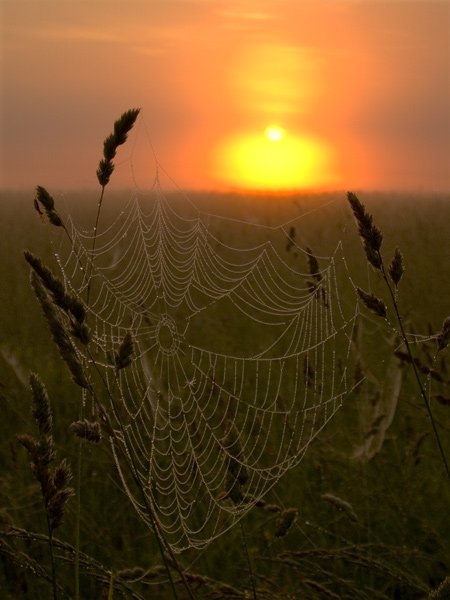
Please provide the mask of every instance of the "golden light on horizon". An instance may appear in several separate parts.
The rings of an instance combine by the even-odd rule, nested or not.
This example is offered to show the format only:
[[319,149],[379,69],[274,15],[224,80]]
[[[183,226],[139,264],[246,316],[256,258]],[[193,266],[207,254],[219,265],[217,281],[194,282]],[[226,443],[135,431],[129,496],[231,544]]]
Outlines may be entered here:
[[233,137],[224,141],[216,151],[215,175],[222,182],[242,189],[280,191],[303,189],[323,189],[331,187],[339,183],[332,150],[324,141],[306,136],[296,136],[287,132],[284,128],[277,126],[268,126],[262,134],[251,134]]

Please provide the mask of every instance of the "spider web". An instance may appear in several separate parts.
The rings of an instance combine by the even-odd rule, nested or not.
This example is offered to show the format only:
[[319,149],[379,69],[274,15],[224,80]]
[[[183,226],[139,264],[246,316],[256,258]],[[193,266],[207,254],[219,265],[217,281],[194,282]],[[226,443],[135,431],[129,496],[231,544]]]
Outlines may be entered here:
[[[125,491],[142,520],[151,527],[152,512],[174,551],[203,547],[235,524],[290,469],[298,464],[316,436],[337,411],[352,386],[349,361],[352,332],[358,311],[354,293],[348,296],[350,284],[340,244],[329,258],[321,258],[321,269],[308,272],[309,252],[296,245],[290,233],[293,222],[274,227],[239,222],[200,210],[188,198],[165,194],[157,176],[153,190],[145,193],[136,190],[120,211],[96,237],[95,252],[93,234],[70,222],[72,248],[56,255],[67,288],[88,302],[88,321],[93,333],[92,352],[83,359],[94,373],[93,362],[108,392],[104,400],[116,430],[110,438],[115,461]],[[113,358],[128,332],[135,343],[130,366],[117,372]],[[293,246],[300,259],[293,264],[286,251],[286,244]]]

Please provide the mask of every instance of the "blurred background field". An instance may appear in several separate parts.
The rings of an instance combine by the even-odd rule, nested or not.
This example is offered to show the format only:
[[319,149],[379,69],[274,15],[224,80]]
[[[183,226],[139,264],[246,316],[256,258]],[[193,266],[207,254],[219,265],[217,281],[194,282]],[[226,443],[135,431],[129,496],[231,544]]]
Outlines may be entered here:
[[[313,442],[299,466],[287,473],[264,500],[282,508],[296,507],[299,518],[285,537],[275,537],[277,514],[258,506],[244,519],[246,543],[253,567],[257,597],[323,598],[423,598],[450,573],[450,487],[431,432],[430,424],[413,380],[410,365],[402,365],[394,355],[395,340],[391,331],[368,314],[360,326],[361,368],[368,380],[344,401],[344,406]],[[37,372],[47,387],[54,411],[56,443],[60,457],[66,456],[75,465],[76,442],[67,427],[77,418],[80,395],[59,357],[29,283],[28,269],[22,253],[27,248],[52,266],[54,249],[61,243],[59,232],[42,222],[33,208],[33,192],[5,192],[1,192],[0,248],[0,394],[3,414],[0,423],[0,522],[33,531],[45,531],[41,502],[24,451],[15,444],[15,435],[34,429],[30,413],[29,371]],[[434,336],[450,312],[450,197],[436,194],[384,194],[368,193],[359,195],[384,235],[383,253],[388,261],[397,245],[404,255],[406,272],[400,286],[399,303],[408,331],[424,337],[413,347],[416,356],[440,377],[423,374],[446,452],[450,455],[450,406],[435,397],[450,398],[450,367],[448,349],[433,363],[436,346]],[[205,212],[228,217],[214,222],[215,235],[229,245],[236,245],[254,229],[245,223],[262,224],[264,236],[271,228],[295,220],[295,242],[302,248],[310,247],[318,258],[331,255],[340,242],[352,282],[385,297],[383,288],[367,264],[345,194],[277,195],[191,194],[190,199]],[[81,549],[114,572],[133,567],[150,568],[160,562],[151,534],[143,528],[122,491],[105,441],[99,446],[88,446],[83,463]],[[235,527],[201,552],[189,551],[181,556],[182,563],[192,571],[230,585],[249,599],[254,593],[240,527]],[[367,461],[355,459],[355,453],[367,440],[373,407],[393,372],[402,370],[398,402],[393,402],[393,423],[383,435],[380,451]],[[49,584],[18,565],[11,565],[0,553],[0,583],[8,598],[48,598]],[[60,214],[70,213],[75,221],[92,228],[98,198],[94,192],[68,192],[55,197]],[[84,573],[82,579],[83,598],[101,598],[108,585]],[[215,336],[245,336],[245,330],[230,328],[230,315],[221,314],[214,325]],[[58,536],[74,544],[73,503],[68,505],[68,511]],[[102,219],[108,220],[129,192],[107,195]],[[168,589],[135,583],[135,588],[145,598],[170,597]],[[73,587],[73,565],[61,561],[60,578],[69,596]],[[285,248],[286,239],[280,238],[277,243],[288,264],[298,265],[305,258]],[[24,544],[38,562],[46,562],[46,546]],[[199,598],[210,588],[199,584]]]

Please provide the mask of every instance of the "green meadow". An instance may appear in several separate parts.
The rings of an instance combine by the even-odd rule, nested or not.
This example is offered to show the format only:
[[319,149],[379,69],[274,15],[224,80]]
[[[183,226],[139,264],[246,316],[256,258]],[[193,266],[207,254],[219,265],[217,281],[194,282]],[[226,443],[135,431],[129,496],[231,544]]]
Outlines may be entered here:
[[[189,549],[176,556],[177,568],[170,556],[163,560],[151,528],[144,526],[124,493],[105,433],[100,444],[84,443],[79,469],[79,440],[69,427],[79,416],[81,395],[59,353],[29,282],[29,267],[22,253],[28,248],[56,273],[54,253],[63,242],[60,228],[53,227],[33,209],[34,190],[1,193],[0,250],[0,394],[2,414],[0,421],[0,584],[2,598],[107,598],[180,598],[405,599],[448,598],[450,569],[450,482],[414,371],[420,376],[445,457],[450,461],[450,359],[448,347],[439,350],[438,336],[450,311],[450,196],[441,194],[357,193],[383,235],[382,254],[388,265],[397,246],[402,252],[405,270],[395,295],[415,361],[406,358],[394,306],[380,274],[368,264],[346,193],[290,195],[188,194],[195,205],[205,213],[227,217],[208,220],[216,238],[225,245],[234,247],[270,238],[276,251],[292,269],[308,273],[308,257],[289,246],[286,231],[295,226],[295,246],[303,250],[310,248],[321,266],[341,243],[347,291],[342,301],[352,306],[357,300],[354,285],[371,291],[387,305],[389,324],[361,303],[361,315],[349,362],[353,378],[363,381],[343,400],[343,405],[309,445],[304,456],[236,525],[201,550]],[[53,437],[58,460],[66,458],[75,477],[70,484],[80,495],[67,501],[61,523],[53,532],[53,567],[41,488],[30,467],[30,459],[17,434],[36,435],[37,427],[31,412],[30,372],[35,372],[46,387],[53,412]],[[197,340],[221,348],[245,347],[262,333],[236,318],[231,302],[225,312],[212,311]],[[92,228],[97,208],[96,192],[67,192],[54,196],[59,215],[70,215],[80,227]],[[106,192],[100,228],[113,218],[130,192]],[[81,522],[78,542],[75,523]],[[276,227],[288,222],[284,233]]]

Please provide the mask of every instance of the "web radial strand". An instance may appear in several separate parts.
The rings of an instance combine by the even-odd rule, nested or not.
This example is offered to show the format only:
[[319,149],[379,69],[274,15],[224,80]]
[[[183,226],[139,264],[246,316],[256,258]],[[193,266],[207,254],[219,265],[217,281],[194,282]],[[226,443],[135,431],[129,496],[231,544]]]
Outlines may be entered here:
[[[111,443],[120,478],[133,507],[149,527],[153,517],[174,551],[205,546],[240,519],[287,471],[298,464],[315,437],[341,405],[352,384],[349,363],[351,336],[357,311],[352,287],[339,246],[321,265],[320,273],[308,273],[308,253],[296,245],[301,271],[286,256],[286,227],[270,228],[245,226],[248,236],[236,233],[236,222],[220,217],[220,227],[214,216],[196,210],[190,202],[176,203],[158,188],[152,196],[134,196],[97,236],[94,253],[92,236],[72,225],[73,248],[57,257],[67,287],[85,301],[89,282],[88,322],[93,334],[91,355],[85,357],[88,365],[94,360],[102,373],[111,401],[109,411],[116,433]],[[113,360],[126,333],[133,335],[134,351],[131,365],[117,372]]]

